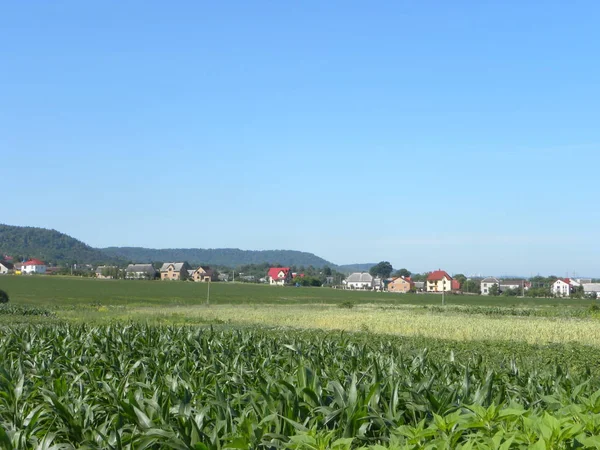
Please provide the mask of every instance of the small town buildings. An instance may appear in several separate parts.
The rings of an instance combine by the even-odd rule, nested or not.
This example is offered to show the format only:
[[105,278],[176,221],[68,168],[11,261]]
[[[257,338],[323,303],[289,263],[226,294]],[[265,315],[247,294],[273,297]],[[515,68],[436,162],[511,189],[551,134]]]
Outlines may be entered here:
[[374,290],[379,291],[383,291],[384,287],[385,287],[384,280],[379,277],[375,277],[374,279],[373,277],[372,288]]
[[373,277],[367,272],[355,272],[350,275],[344,280],[344,284],[346,289],[358,289],[363,290],[372,289],[373,285]]
[[454,289],[456,282],[453,286],[452,280],[453,281],[452,277],[446,272],[440,269],[430,273],[427,278],[426,288],[427,292],[449,292],[453,290],[457,290],[461,287],[458,283],[458,289]]
[[168,262],[161,265],[160,272],[161,280],[170,280],[174,281],[185,280],[188,278],[188,270],[191,268],[187,262]]
[[47,267],[45,263],[40,260],[34,258],[30,260],[23,263],[21,270],[22,274],[45,274]]
[[417,292],[423,292],[426,288],[425,284],[427,283],[423,281],[414,281],[413,284]]
[[593,283],[589,282],[591,283],[582,283],[583,289],[586,296],[594,296],[600,297],[600,283]]
[[500,279],[493,277],[488,277],[481,280],[480,287],[481,295],[490,295],[490,290],[495,284],[498,288],[498,293],[504,292],[507,290],[520,290],[518,291],[528,290],[530,287],[530,283],[525,280],[521,279]]
[[150,264],[129,264],[125,270],[126,275],[124,276],[128,279],[152,279],[156,278],[158,273],[156,269]]
[[520,290],[518,291],[528,290],[530,286],[530,283],[523,279],[504,279],[500,281],[499,288],[501,293],[507,290]]
[[562,297],[569,296],[573,291],[577,287],[581,285],[575,280],[568,278],[558,279],[552,284],[551,289],[552,294],[556,296]]
[[118,274],[119,270],[117,266],[111,266],[101,265],[103,266],[98,266],[95,271],[96,278],[101,279],[111,279],[116,278],[117,274]]
[[388,292],[405,293],[409,292],[410,290],[414,288],[414,284],[410,278],[411,277],[395,277],[388,283],[387,288]]
[[290,267],[284,267],[276,268],[274,267],[269,269],[267,276],[270,285],[277,285],[282,286],[291,282],[292,278],[292,273]]
[[481,295],[489,295],[491,287],[495,285],[499,288],[500,284],[500,280],[494,277],[485,277],[481,282],[480,287]]
[[215,271],[206,266],[204,267],[200,266],[193,272],[192,276],[192,280],[196,282],[206,282],[215,281]]
[[229,273],[227,273],[219,272],[218,276],[217,277],[218,281],[227,282],[229,281]]
[[0,274],[8,274],[13,272],[14,270],[14,266],[12,263],[5,261],[0,261]]

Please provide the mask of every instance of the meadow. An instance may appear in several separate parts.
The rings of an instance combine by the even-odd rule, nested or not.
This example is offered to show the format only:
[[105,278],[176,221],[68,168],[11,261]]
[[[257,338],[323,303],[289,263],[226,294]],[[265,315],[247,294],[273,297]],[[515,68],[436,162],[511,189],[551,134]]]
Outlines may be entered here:
[[[0,276],[0,288],[8,292],[13,303],[46,306],[74,306],[93,303],[118,306],[179,305],[193,306],[206,303],[207,295],[207,285],[203,283],[130,280],[100,280],[89,278],[52,276]],[[343,290],[330,288],[282,287],[243,283],[211,283],[210,292],[210,304],[338,304],[348,302],[356,304],[433,305],[441,305],[441,295],[431,294],[400,294]],[[598,303],[593,300],[549,299],[489,297],[470,295],[445,295],[447,305],[513,307],[586,307]]]
[[443,307],[439,295],[406,295],[335,290],[328,288],[285,288],[245,284],[210,284],[210,304],[206,304],[207,285],[198,283],[83,279],[66,277],[0,277],[0,289],[8,291],[12,302],[0,307],[0,448],[5,449],[276,449],[521,449],[600,448],[600,307],[591,300],[498,298],[448,295]]

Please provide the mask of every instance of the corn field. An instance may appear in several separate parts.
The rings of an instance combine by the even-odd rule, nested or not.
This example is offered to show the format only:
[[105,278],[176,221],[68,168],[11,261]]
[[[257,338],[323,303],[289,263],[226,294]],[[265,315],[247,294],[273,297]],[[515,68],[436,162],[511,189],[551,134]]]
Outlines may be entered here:
[[505,364],[491,366],[479,357],[460,360],[450,352],[443,357],[423,351],[406,351],[394,341],[359,339],[353,335],[249,329],[212,329],[189,327],[158,327],[140,324],[96,326],[59,324],[51,325],[7,327],[0,329],[0,449],[327,449],[446,449],[555,449],[600,448],[600,380],[588,370],[572,372],[563,367],[524,368],[508,358]]

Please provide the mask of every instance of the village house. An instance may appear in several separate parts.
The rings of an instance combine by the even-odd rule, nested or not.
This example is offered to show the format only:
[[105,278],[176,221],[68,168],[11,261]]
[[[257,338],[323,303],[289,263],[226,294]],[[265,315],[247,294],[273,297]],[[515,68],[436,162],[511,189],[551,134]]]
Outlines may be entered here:
[[480,287],[481,295],[489,295],[490,291],[491,288],[495,285],[499,287],[500,285],[500,280],[494,277],[485,277],[481,282]]
[[387,288],[388,292],[404,293],[408,293],[412,289],[414,288],[414,284],[410,277],[395,277],[388,283]]
[[186,280],[188,277],[188,270],[191,268],[187,262],[168,262],[161,265],[160,272],[161,280],[172,280],[176,281],[181,280]]
[[573,292],[576,287],[580,286],[580,283],[572,279],[568,278],[558,279],[552,284],[551,289],[552,294],[559,297],[564,297],[569,296]]
[[596,296],[596,297],[600,296],[600,283],[593,283],[589,282],[591,283],[582,283],[583,288],[584,290],[584,294],[587,296]]
[[95,271],[96,278],[101,279],[114,279],[119,270],[116,266],[111,266],[101,265],[103,266],[98,266]]
[[426,288],[427,292],[449,292],[453,290],[460,290],[460,284],[444,271],[440,269],[430,273],[427,278],[427,284]]
[[23,263],[21,270],[22,274],[45,274],[47,269],[46,264],[40,260],[34,258],[30,260]]
[[157,272],[155,268],[150,264],[129,264],[125,270],[126,275],[124,276],[128,279],[153,279],[157,277]]
[[423,281],[416,281],[412,283],[417,291],[418,292],[422,292],[424,291],[426,287],[425,286],[426,283]]
[[0,261],[0,274],[7,274],[12,273],[14,269],[14,265],[12,263],[5,261]]
[[207,266],[203,267],[201,266],[194,270],[192,276],[193,281],[198,282],[206,282],[215,281],[215,271],[211,269]]
[[372,289],[373,285],[373,277],[367,272],[355,272],[348,276],[343,282],[346,289],[359,290],[363,290]]
[[270,268],[267,275],[268,280],[270,285],[276,285],[283,286],[291,282],[292,278],[292,273],[290,268],[286,267],[280,268]]

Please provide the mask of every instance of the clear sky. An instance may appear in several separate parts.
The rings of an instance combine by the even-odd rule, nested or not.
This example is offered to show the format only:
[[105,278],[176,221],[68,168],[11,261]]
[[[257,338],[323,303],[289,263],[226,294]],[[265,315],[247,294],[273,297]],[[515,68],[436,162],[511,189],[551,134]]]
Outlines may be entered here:
[[230,2],[66,1],[0,2],[0,223],[54,228],[96,246],[194,247],[260,249],[293,249],[313,252],[337,264],[386,260],[416,272],[443,268],[451,273],[600,275],[600,47],[600,2],[354,1],[249,1]]

